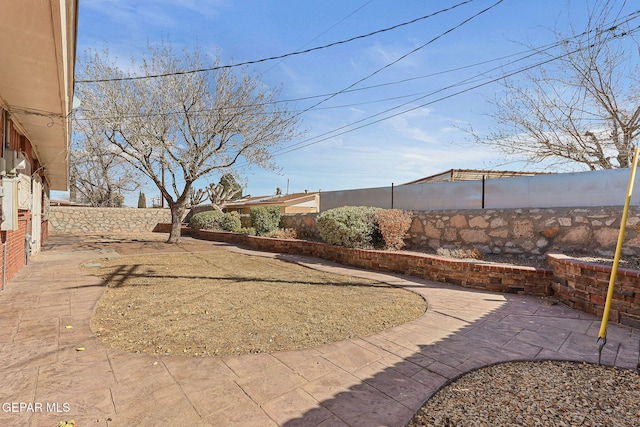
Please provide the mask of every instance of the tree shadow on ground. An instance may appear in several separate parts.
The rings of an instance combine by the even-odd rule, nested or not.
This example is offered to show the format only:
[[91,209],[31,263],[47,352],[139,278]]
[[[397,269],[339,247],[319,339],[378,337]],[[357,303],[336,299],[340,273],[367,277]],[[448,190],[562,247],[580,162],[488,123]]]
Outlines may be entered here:
[[[564,360],[597,363],[598,355],[596,341],[600,319],[559,304],[549,305],[539,298],[510,294],[499,294],[458,288],[427,281],[408,279],[409,287],[420,291],[430,304],[427,314],[419,320],[366,338],[347,341],[361,357],[359,361],[343,364],[330,353],[319,355],[327,363],[338,364],[344,375],[313,379],[302,388],[318,401],[300,417],[281,421],[284,427],[324,425],[345,426],[401,426],[407,424],[419,408],[441,388],[468,372],[497,363],[516,361],[545,360]],[[602,354],[602,365],[613,365],[633,369],[637,360],[637,342],[640,337],[640,331],[620,325],[609,325],[610,339]],[[396,363],[382,369],[377,369],[381,361],[396,359]]]

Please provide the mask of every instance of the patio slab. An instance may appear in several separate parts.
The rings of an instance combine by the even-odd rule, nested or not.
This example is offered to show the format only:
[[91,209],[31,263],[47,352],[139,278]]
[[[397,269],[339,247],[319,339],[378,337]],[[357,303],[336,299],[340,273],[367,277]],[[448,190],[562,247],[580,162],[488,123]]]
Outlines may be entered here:
[[[229,426],[404,426],[420,406],[444,384],[469,370],[504,361],[550,359],[597,362],[598,318],[559,305],[549,306],[541,298],[468,290],[416,278],[353,269],[317,259],[256,252],[212,241],[206,244],[255,255],[293,260],[313,268],[389,282],[418,293],[426,299],[430,307],[420,319],[370,336],[324,345],[317,348],[256,355],[197,358],[138,355],[110,348],[92,333],[89,326],[92,312],[107,285],[79,267],[81,263],[107,256],[119,256],[106,245],[82,245],[78,236],[52,236],[44,249],[8,283],[0,295],[0,422],[4,426],[53,426],[63,420],[74,419],[79,426],[156,426],[160,425]],[[611,323],[602,362],[628,369],[636,369],[640,331]]]

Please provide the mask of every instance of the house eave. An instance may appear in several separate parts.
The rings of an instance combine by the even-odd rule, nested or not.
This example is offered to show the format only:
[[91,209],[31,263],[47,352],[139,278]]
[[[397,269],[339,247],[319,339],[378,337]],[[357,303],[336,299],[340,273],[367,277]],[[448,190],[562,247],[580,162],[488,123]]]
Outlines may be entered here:
[[67,190],[69,177],[69,149],[71,130],[69,117],[72,109],[78,8],[77,0],[21,0],[3,3],[0,19],[0,85],[0,105],[9,112],[15,125],[30,141],[36,158],[44,168],[45,178],[53,190]]

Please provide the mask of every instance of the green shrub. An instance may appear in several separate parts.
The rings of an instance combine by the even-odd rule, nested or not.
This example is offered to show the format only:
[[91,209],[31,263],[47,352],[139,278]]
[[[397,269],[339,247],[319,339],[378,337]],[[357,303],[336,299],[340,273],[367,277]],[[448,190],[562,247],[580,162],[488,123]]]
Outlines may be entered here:
[[241,223],[240,215],[238,211],[229,212],[224,214],[221,225],[222,225],[222,229],[226,231],[237,232],[242,228]]
[[198,213],[192,216],[189,222],[189,227],[196,229],[231,231],[236,232],[240,230],[241,226],[239,213],[235,212],[224,213],[216,210],[207,211]]
[[371,248],[380,246],[382,240],[375,219],[375,214],[382,209],[378,208],[361,206],[345,206],[325,211],[318,215],[316,222],[320,235],[325,242],[330,244],[352,248]]
[[192,216],[189,222],[189,227],[194,229],[217,230],[222,229],[220,224],[221,224],[224,214],[217,210],[208,210],[210,211],[201,212],[196,214]]
[[281,215],[280,208],[276,206],[261,206],[259,207],[254,207],[250,209],[251,226],[256,230],[257,235],[266,236],[280,225]]
[[404,239],[411,225],[412,218],[410,212],[397,209],[388,209],[376,212],[375,217],[376,221],[384,242],[385,249],[398,250],[405,246]]
[[144,193],[140,191],[139,195],[138,204],[138,208],[146,208],[146,197]]
[[255,228],[251,227],[243,227],[237,232],[244,234],[255,236],[256,235],[256,231]]

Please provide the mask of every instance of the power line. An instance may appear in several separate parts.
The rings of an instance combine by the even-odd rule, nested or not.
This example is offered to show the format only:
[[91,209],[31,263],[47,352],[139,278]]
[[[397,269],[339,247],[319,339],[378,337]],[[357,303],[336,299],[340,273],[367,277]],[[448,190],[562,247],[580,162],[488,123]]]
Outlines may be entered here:
[[453,27],[452,27],[420,46],[403,55],[398,58],[357,81],[344,89],[331,95],[306,109],[299,114],[306,112],[315,108],[316,107],[349,89],[370,78],[382,71],[401,61],[410,55],[420,50],[459,28],[466,24],[475,18],[492,9],[505,0],[498,0],[497,2],[466,19]]
[[418,18],[389,27],[347,39],[308,49],[270,57],[238,63],[198,69],[166,73],[161,73],[153,75],[112,78],[96,79],[88,79],[76,80],[75,83],[92,83],[107,82],[124,81],[148,79],[178,75],[183,75],[206,72],[243,66],[300,55],[328,48],[373,36],[382,33],[386,32],[424,20],[455,9],[466,4],[473,2],[475,0],[466,0],[462,2],[452,6]]
[[[416,101],[442,92],[446,90],[470,84],[479,77],[489,72],[512,65],[516,63],[539,54],[543,54],[552,49],[566,44],[571,40],[599,30],[589,30],[569,38],[545,45],[502,57],[431,74],[424,76],[416,77],[393,82],[356,89],[347,90],[349,92],[363,90],[387,85],[396,84],[417,79],[473,67],[528,53],[527,55],[518,58],[509,62],[485,71],[479,74],[468,78],[451,85],[432,91],[425,93],[417,93],[361,103],[327,107],[317,108],[317,110],[342,108],[359,105],[363,105],[400,99],[418,95],[423,95],[410,101],[391,108],[356,122],[338,128],[315,137],[292,145],[283,149],[289,149],[298,145],[348,127],[381,114],[392,111]],[[605,27],[610,31],[637,18],[640,11],[636,11],[629,14],[621,21],[610,24]],[[161,116],[173,115],[182,113],[178,111],[173,112],[137,114],[118,116],[117,118],[127,118]],[[326,96],[333,94],[328,94],[288,100],[276,101],[274,103],[254,104],[257,105],[263,105],[303,100]],[[211,113],[220,109],[205,109],[194,113],[198,115]],[[76,118],[77,120],[110,119],[107,117],[87,117],[85,118]],[[236,107],[229,107],[228,109],[241,108],[253,105],[244,105]],[[267,112],[258,114],[270,114]],[[631,33],[636,32],[635,28]],[[300,114],[307,110],[300,111]],[[117,117],[110,117],[112,120]]]
[[[331,136],[331,134],[354,125],[397,109],[414,102],[427,97],[462,85],[478,77],[474,76],[449,86],[439,89],[428,94],[391,108],[343,126],[333,130],[283,148],[275,151],[271,154],[276,155],[284,154],[312,145],[343,134],[357,130],[362,128],[432,104],[506,78],[545,64],[594,46],[595,45],[591,44],[577,49],[571,52],[556,56],[549,59],[508,73],[471,87],[418,106],[352,129]],[[550,47],[565,45],[568,41],[594,32],[598,33],[613,32],[621,25],[626,24],[639,16],[640,9],[627,15],[623,21],[614,23],[607,25],[605,30],[598,29],[585,31],[566,40],[559,41],[549,45]],[[626,37],[638,31],[640,27],[639,25],[631,30],[617,34],[612,35],[610,39]],[[528,57],[533,56],[537,53],[544,53],[550,49],[539,51],[534,49],[534,53],[510,63],[512,64]],[[600,42],[600,44],[605,44],[611,39]],[[318,138],[323,138],[317,141],[309,142]]]
[[[291,145],[272,152],[273,157],[289,153],[330,139],[398,116],[433,104],[496,82],[515,75],[549,63],[594,46],[590,45],[548,59],[513,71],[499,76],[478,84],[456,92],[402,111],[350,129],[337,133],[337,131],[348,128],[356,124],[364,122],[373,118],[397,109],[418,100],[456,86],[459,84],[452,85],[448,87],[440,89],[429,94],[392,108],[383,111],[343,126],[333,130]],[[619,38],[628,36],[640,31],[640,25],[630,30],[619,35],[614,35],[610,38]],[[609,31],[614,28],[612,28],[604,31]]]
[[[432,73],[428,74],[385,83],[357,88],[348,89],[336,92],[314,95],[304,97],[287,99],[255,104],[245,104],[234,107],[222,107],[222,109],[232,109],[275,104],[295,102],[327,97],[339,94],[349,93],[367,90],[386,86],[395,85],[417,80],[445,74],[466,69],[468,69],[521,55],[526,55],[502,65],[502,67],[511,65],[517,62],[535,55],[544,53],[557,47],[564,45],[577,38],[600,30],[596,29],[594,30],[589,30],[577,35],[545,45],[527,49],[527,50],[496,58]],[[640,9],[625,16],[622,21],[615,21],[609,24],[605,25],[605,28],[612,29],[628,23],[638,17]],[[162,116],[177,114],[183,114],[179,111],[168,111],[170,112],[156,113],[133,114],[117,116],[119,118],[128,118]],[[113,119],[117,117],[94,117],[90,118],[79,118],[79,120],[99,119]],[[209,113],[221,109],[205,109],[195,113]],[[495,67],[484,72],[486,73],[494,70],[500,67]],[[410,94],[402,97],[414,96],[418,94]],[[391,100],[395,98],[388,98],[380,101]],[[325,107],[328,108],[341,108],[339,107]],[[367,103],[362,103],[358,105],[363,105]]]
[[[450,86],[436,90],[428,94],[365,118],[322,134],[288,146],[272,152],[273,157],[301,149],[347,133],[355,131],[363,128],[433,104],[476,89],[546,64],[595,46],[597,44],[590,44],[563,54],[554,56],[540,62],[505,73],[486,81],[459,91],[402,111],[382,117],[371,122],[363,123],[374,118],[402,107],[408,104],[427,97],[464,84],[468,84],[480,76],[474,76]],[[597,43],[606,44],[612,39],[630,36],[638,32],[640,25],[626,31],[617,34],[613,33],[621,25],[637,18],[640,11],[635,11],[625,17],[625,21],[605,26],[605,30],[599,29],[586,31],[579,35],[572,38],[590,34],[595,31],[600,34],[609,32],[609,37]],[[535,52],[523,58],[519,58],[506,65],[510,65],[534,55],[545,53],[552,48],[566,44],[568,40],[564,40],[548,45],[549,49],[531,49]],[[347,129],[359,123],[363,124],[354,128]],[[343,129],[347,130],[336,133]]]
[[[408,102],[391,108],[316,136],[274,151],[270,154],[272,158],[305,148],[328,140],[381,122],[459,95],[499,81],[577,53],[583,50],[598,46],[594,43],[586,46],[579,47],[573,50],[501,75],[481,83],[441,97],[436,99],[384,117],[363,124],[354,128],[349,128],[356,124],[361,123],[376,117],[392,111],[416,101],[454,87],[460,86],[462,82],[457,83],[437,90]],[[597,44],[605,44],[614,39],[630,36],[640,31],[640,25],[619,34],[614,34],[608,39]],[[616,30],[621,23],[609,26],[604,30],[597,29],[583,32],[581,35],[576,36],[586,35],[594,31],[602,34]],[[633,19],[631,17],[639,14],[640,10],[629,14],[623,23],[627,23]],[[249,166],[249,162],[234,165],[240,167]],[[463,81],[471,81],[479,76],[474,76]],[[343,131],[335,133],[343,129]]]
[[[499,68],[513,64],[535,55],[540,54],[564,44],[570,40],[569,38],[546,45],[537,47],[496,58],[432,73],[424,75],[368,86],[341,91],[341,94],[357,92],[388,86],[400,84],[441,75],[472,68],[488,64],[521,55],[528,54],[524,56],[486,71],[484,73],[492,71]],[[239,106],[210,109],[197,110],[194,114],[205,114],[221,110],[226,110],[284,103],[304,101],[318,98],[322,98],[337,94],[337,92],[326,93],[297,98],[286,99],[254,104],[243,104]],[[111,119],[120,118],[135,118],[144,117],[165,116],[179,114],[183,114],[183,111],[168,111],[159,113],[144,113],[123,115],[106,117],[107,116],[97,116],[81,118],[76,118],[76,120]],[[402,96],[355,104],[317,108],[316,110],[341,108],[358,105],[362,105],[409,97],[419,95],[419,93],[415,93]],[[85,109],[84,112],[92,112]]]
[[[343,22],[370,4],[374,0],[368,0],[363,4],[336,23],[331,26],[316,36],[308,42],[301,46],[295,50],[299,50],[304,48]],[[275,64],[274,64],[266,70],[259,75],[263,75],[284,61],[287,58],[283,58]]]
[[[390,67],[416,52],[433,43],[441,38],[466,24],[475,18],[485,13],[504,1],[505,0],[498,0],[496,3],[478,12],[454,26],[441,33],[427,42],[405,54],[390,63],[387,64],[343,89],[337,92],[331,93],[322,100],[311,106],[303,110],[296,113],[296,115],[300,115],[313,109],[338,95],[345,93],[360,83],[372,77],[382,71]],[[467,1],[442,10],[430,15],[431,16],[456,7],[474,0],[467,0]],[[153,116],[161,116],[170,114],[172,113],[154,113]],[[182,72],[180,73],[171,73],[170,75],[184,74],[187,72]],[[123,78],[121,79],[115,79],[116,80],[125,80],[129,78]],[[112,78],[107,81],[115,81]],[[416,19],[424,19],[424,17]]]

